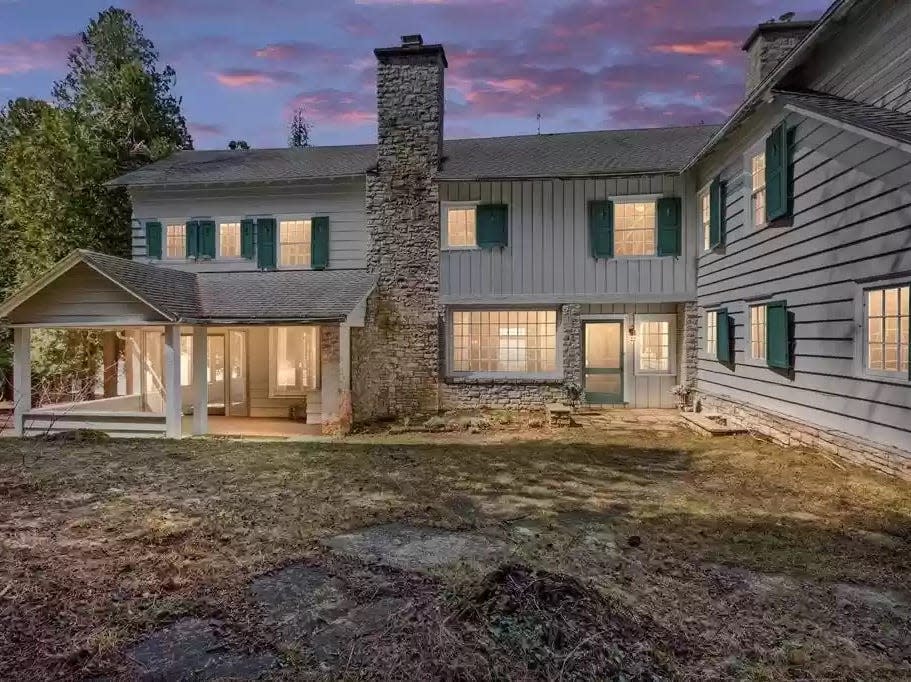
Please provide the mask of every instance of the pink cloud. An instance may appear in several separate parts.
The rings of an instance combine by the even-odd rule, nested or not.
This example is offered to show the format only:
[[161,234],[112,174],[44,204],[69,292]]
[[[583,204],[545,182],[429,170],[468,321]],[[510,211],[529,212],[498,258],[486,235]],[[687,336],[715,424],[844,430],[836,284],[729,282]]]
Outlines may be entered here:
[[694,42],[689,42],[657,45],[653,48],[659,52],[671,53],[683,55],[709,55],[726,54],[739,51],[739,44],[733,40],[727,40],[717,39],[715,40],[706,40]]
[[282,62],[320,62],[325,63],[330,61],[335,62],[339,60],[340,55],[339,51],[314,43],[295,41],[287,41],[268,44],[255,50],[254,54],[257,58],[269,61]]
[[349,92],[328,88],[319,90],[300,93],[289,102],[287,108],[289,112],[299,108],[303,109],[307,118],[312,121],[326,123],[332,126],[358,126],[376,121],[375,98],[365,92]]
[[188,127],[192,135],[197,136],[217,136],[224,135],[225,131],[221,125],[217,124],[211,124],[195,122],[190,122]]
[[213,73],[214,77],[221,85],[231,88],[262,88],[275,87],[299,82],[300,78],[296,73],[284,71],[264,71],[252,69],[229,69]]
[[43,70],[63,70],[66,65],[66,60],[69,53],[79,42],[79,37],[75,35],[59,35],[43,40],[22,40],[10,43],[0,44],[0,75],[8,75]]

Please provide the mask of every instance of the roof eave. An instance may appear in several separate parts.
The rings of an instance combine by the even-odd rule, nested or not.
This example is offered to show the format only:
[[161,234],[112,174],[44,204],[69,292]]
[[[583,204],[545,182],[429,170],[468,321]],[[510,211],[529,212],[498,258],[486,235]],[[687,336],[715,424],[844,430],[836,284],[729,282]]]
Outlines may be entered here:
[[363,172],[320,176],[311,176],[291,178],[282,178],[259,180],[240,180],[227,182],[209,181],[173,183],[125,183],[111,184],[117,183],[117,179],[104,184],[107,186],[118,187],[124,187],[131,190],[136,189],[176,190],[185,189],[199,189],[213,187],[236,187],[253,185],[274,186],[287,186],[311,181],[342,180],[356,179],[366,177],[368,170]]

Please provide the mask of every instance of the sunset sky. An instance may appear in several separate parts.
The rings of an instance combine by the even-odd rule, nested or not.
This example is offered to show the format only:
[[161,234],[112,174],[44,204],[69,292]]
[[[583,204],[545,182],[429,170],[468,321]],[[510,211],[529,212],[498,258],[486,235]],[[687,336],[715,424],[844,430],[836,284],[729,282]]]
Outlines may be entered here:
[[[375,140],[374,48],[397,44],[400,34],[422,32],[426,42],[443,43],[448,54],[446,137],[469,137],[533,133],[536,129],[536,114],[541,113],[543,132],[720,122],[742,98],[745,58],[740,46],[755,24],[794,10],[800,19],[820,16],[829,0],[425,0],[127,0],[119,5],[132,11],[178,76],[176,87],[197,148],[223,148],[230,139],[246,139],[254,147],[285,146],[289,113],[300,104],[313,124],[313,143],[321,145],[370,142]],[[21,96],[48,97],[53,81],[64,73],[67,53],[90,18],[111,3],[92,0],[0,0],[0,100]]]

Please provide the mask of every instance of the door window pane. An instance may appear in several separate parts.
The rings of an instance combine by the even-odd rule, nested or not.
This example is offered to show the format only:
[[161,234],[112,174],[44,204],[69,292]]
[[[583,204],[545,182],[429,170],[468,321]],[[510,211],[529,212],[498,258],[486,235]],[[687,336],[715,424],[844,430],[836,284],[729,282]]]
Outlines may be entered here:
[[457,372],[539,373],[555,372],[556,368],[556,311],[503,310],[495,311],[453,311],[452,337],[453,359],[453,370]]
[[669,373],[671,369],[671,345],[673,341],[672,337],[670,320],[650,320],[637,323],[638,350],[637,361],[637,371],[648,373]]

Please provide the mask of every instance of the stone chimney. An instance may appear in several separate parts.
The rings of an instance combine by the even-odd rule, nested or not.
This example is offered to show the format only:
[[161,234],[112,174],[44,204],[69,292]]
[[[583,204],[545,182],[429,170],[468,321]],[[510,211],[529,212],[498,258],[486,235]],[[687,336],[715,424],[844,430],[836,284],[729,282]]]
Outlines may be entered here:
[[367,268],[378,277],[377,290],[368,303],[366,326],[353,338],[355,420],[413,414],[437,409],[439,401],[440,359],[440,231],[438,173],[442,157],[444,118],[444,71],[448,64],[442,45],[425,45],[420,35],[406,35],[399,46],[376,49],[377,69],[378,138],[376,168],[366,176],[366,207],[368,235]]
[[782,20],[759,24],[741,48],[748,53],[748,61],[746,85],[746,94],[749,95],[781,62],[784,58],[809,32],[815,25],[816,21],[790,21],[790,15],[783,15]]

